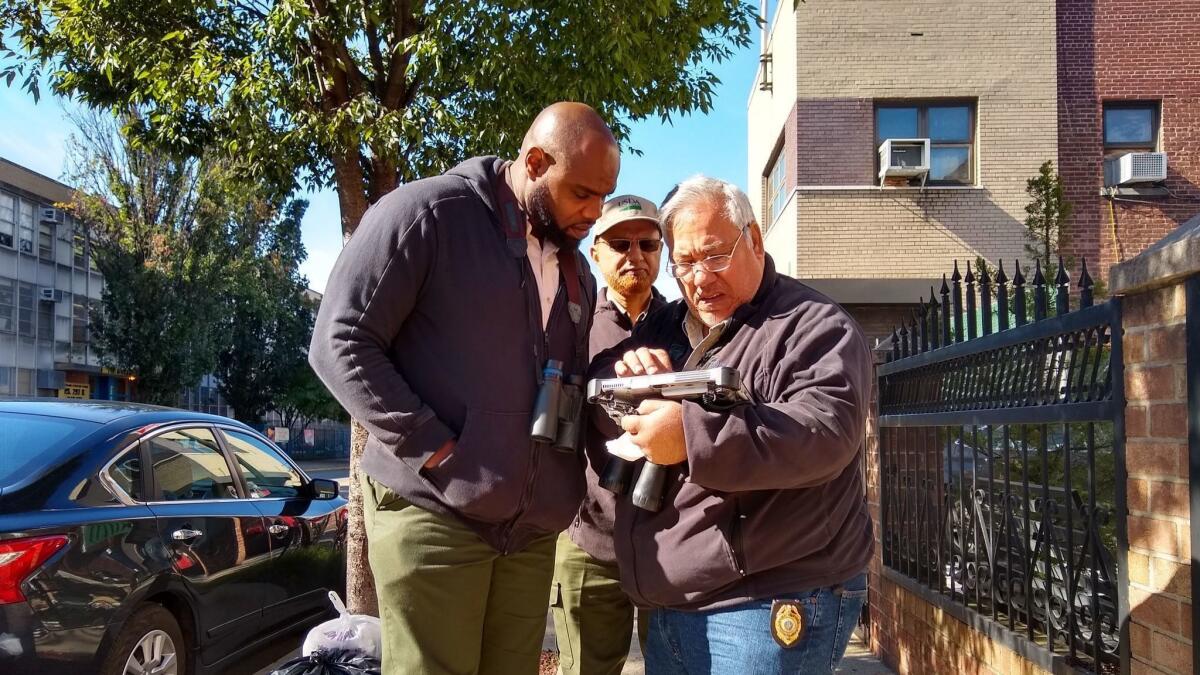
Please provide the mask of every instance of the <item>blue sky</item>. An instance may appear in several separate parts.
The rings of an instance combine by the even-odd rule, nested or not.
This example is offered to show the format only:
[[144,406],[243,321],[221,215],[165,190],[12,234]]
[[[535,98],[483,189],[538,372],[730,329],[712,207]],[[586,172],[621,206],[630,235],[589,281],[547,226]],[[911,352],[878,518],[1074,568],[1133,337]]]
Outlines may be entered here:
[[[713,69],[722,82],[717,88],[713,109],[708,115],[677,116],[670,125],[654,119],[633,124],[629,144],[645,153],[641,156],[625,153],[616,194],[635,193],[659,202],[677,181],[699,172],[724,179],[746,188],[746,115],[748,98],[757,67],[757,46],[751,46]],[[55,179],[63,177],[65,144],[73,129],[65,115],[67,103],[46,95],[36,105],[31,96],[17,88],[0,85],[0,156]],[[311,204],[303,223],[303,239],[309,257],[302,269],[311,287],[321,292],[341,246],[337,200],[332,190],[306,195]],[[670,297],[678,297],[678,290],[664,272],[659,277],[658,287]],[[585,251],[591,240],[584,242]]]

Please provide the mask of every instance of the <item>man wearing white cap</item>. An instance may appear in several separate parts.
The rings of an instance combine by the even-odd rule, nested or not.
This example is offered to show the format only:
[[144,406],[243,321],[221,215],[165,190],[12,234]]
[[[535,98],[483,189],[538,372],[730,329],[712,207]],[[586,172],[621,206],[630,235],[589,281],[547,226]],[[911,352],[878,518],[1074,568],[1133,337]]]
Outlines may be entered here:
[[[608,457],[604,438],[590,428],[587,439],[587,494],[573,525],[558,539],[552,600],[560,669],[564,675],[619,675],[626,659],[633,629],[634,607],[621,588],[612,537],[616,496],[597,485]],[[594,227],[595,239],[590,252],[608,286],[600,291],[589,342],[590,357],[628,338],[634,325],[652,311],[665,304],[665,299],[652,287],[659,271],[663,240],[656,207],[650,200],[627,194],[607,201]],[[639,637],[644,639],[645,631],[639,627]]]

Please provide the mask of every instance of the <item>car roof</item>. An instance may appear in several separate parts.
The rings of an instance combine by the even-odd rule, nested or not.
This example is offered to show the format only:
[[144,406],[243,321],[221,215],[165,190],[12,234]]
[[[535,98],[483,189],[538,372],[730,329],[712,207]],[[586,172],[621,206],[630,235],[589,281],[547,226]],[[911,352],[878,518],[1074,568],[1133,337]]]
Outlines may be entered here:
[[103,425],[119,421],[130,426],[177,421],[193,421],[209,423],[233,424],[239,426],[246,426],[229,418],[174,408],[118,401],[82,400],[66,400],[42,398],[0,400],[0,413],[26,414],[65,418],[97,423]]

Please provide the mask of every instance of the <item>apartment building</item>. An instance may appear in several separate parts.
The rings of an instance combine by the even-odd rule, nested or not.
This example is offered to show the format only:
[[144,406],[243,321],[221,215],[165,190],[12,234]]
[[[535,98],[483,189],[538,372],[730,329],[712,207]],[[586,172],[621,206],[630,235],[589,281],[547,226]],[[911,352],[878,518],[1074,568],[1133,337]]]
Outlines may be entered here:
[[1075,206],[1064,248],[1074,256],[1098,262],[1103,273],[1113,264],[1134,256],[1200,212],[1200,38],[1200,2],[1193,0],[1147,3],[1134,0],[1064,0],[1058,4],[1057,36],[1059,132],[1059,164],[1067,199]]
[[1094,276],[1105,278],[1110,265],[1136,254],[1200,211],[1200,43],[1193,34],[1200,21],[1200,3],[1193,0],[1148,4],[1134,0],[1034,0],[1018,3],[993,0],[785,0],[763,4],[769,20],[763,33],[760,69],[748,104],[748,182],[770,253],[781,270],[807,282],[848,307],[872,337],[881,338],[911,312],[913,300],[928,295],[954,261],[1025,259],[1026,182],[1045,160],[1054,160],[1074,209],[1064,233],[1064,253],[1087,261]]
[[89,312],[99,305],[103,281],[91,258],[87,238],[81,225],[68,213],[55,205],[70,201],[72,188],[0,157],[0,396],[43,396],[113,400],[127,400],[134,385],[127,376],[104,368],[88,334]]

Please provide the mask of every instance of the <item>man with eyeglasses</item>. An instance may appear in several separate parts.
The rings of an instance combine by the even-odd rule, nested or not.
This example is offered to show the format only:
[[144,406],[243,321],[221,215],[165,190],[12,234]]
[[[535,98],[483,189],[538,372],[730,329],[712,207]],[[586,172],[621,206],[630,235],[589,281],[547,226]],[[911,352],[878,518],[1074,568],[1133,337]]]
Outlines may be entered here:
[[[663,506],[658,512],[640,510],[627,500],[618,501],[613,537],[623,587],[639,607],[653,607],[645,655],[648,673],[830,673],[840,661],[866,598],[866,573],[874,539],[861,476],[861,446],[871,387],[870,350],[858,326],[838,304],[792,278],[777,274],[744,192],[724,181],[698,176],[682,182],[659,211],[670,250],[669,272],[677,279],[684,297],[637,324],[630,339],[595,358],[590,377],[628,376],[724,366],[738,369],[752,401],[719,411],[696,402],[646,401],[619,425],[650,462],[669,467]],[[607,417],[597,413],[595,423],[603,426]],[[623,431],[609,423],[609,436]]]
[[[599,486],[599,476],[607,461],[604,436],[592,426],[585,445],[588,457],[586,497],[571,527],[558,538],[552,595],[553,617],[559,649],[559,666],[563,675],[620,675],[627,657],[634,623],[634,606],[621,588],[612,537],[615,495]],[[663,240],[656,207],[651,201],[634,195],[624,195],[607,200],[594,227],[595,237],[590,253],[608,287],[600,291],[589,339],[590,357],[628,338],[634,326],[667,302],[653,286],[659,272]],[[639,615],[639,638],[645,640],[644,613]]]

